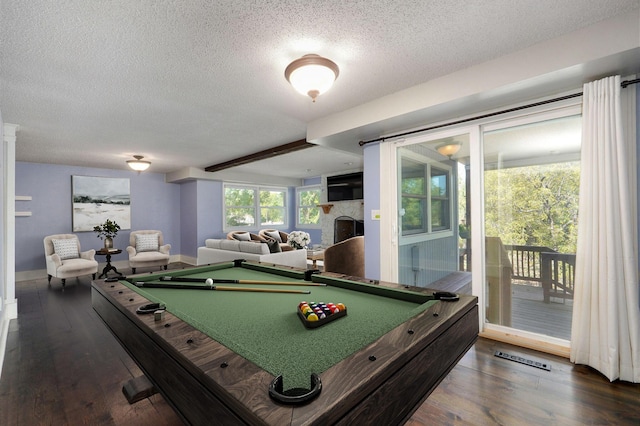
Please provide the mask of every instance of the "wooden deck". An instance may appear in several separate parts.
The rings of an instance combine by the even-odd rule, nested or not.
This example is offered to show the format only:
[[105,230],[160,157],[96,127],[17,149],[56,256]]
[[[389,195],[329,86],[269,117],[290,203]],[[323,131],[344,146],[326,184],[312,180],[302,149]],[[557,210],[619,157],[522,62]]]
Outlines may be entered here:
[[512,284],[512,328],[538,333],[567,340],[570,340],[571,330],[573,299],[551,299],[550,303],[544,303],[543,299],[544,297],[542,287],[536,287],[528,285],[518,284]]

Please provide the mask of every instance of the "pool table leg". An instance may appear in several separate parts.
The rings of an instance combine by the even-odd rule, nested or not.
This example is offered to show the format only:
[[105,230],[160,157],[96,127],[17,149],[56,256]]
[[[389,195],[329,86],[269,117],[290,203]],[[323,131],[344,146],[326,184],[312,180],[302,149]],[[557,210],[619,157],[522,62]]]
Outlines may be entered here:
[[145,399],[157,393],[158,392],[152,383],[148,379],[145,375],[143,375],[136,378],[130,380],[125,383],[122,388],[122,391],[126,398],[129,404],[133,404],[143,399]]

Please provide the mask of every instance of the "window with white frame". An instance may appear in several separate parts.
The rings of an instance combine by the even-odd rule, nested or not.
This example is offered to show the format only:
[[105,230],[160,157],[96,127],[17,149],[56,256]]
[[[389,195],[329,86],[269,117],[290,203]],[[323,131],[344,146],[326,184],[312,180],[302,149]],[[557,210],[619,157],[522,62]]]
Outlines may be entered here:
[[317,185],[301,187],[296,188],[297,218],[297,227],[320,227],[320,207],[317,205],[320,203],[321,187]]
[[451,170],[444,165],[440,166],[424,159],[417,155],[407,152],[401,158],[401,223],[403,236],[432,233],[451,230]]
[[281,188],[252,186],[233,184],[224,184],[224,229],[252,228],[256,228],[264,226],[275,227],[286,227],[287,223],[286,204],[287,188]]
[[430,192],[431,232],[447,230],[451,229],[451,198],[450,191],[451,171],[430,166]]

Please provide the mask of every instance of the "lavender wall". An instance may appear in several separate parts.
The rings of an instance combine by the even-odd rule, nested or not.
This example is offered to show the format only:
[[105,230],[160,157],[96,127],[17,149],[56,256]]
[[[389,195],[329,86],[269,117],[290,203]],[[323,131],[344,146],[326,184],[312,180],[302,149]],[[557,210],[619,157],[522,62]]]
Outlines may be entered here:
[[[16,209],[33,212],[31,217],[16,217],[16,272],[45,269],[43,238],[48,235],[59,233],[72,233],[71,175],[129,178],[131,194],[131,229],[157,229],[162,231],[166,242],[172,245],[172,254],[181,254],[180,225],[181,210],[180,199],[180,185],[164,183],[164,174],[148,172],[140,173],[117,170],[18,162],[16,162],[16,195],[25,195],[33,197],[31,201],[17,202]],[[102,247],[102,243],[93,232],[77,232],[83,250]],[[113,242],[116,247],[123,249],[128,245],[130,230],[121,230]],[[126,251],[121,254],[113,256],[113,261],[126,260]]]
[[197,254],[197,245],[196,245],[198,229],[198,216],[197,205],[197,181],[190,181],[180,185],[181,189],[180,196],[180,204],[183,208],[181,212],[180,221],[180,235],[182,251],[181,254],[195,258]]
[[219,181],[200,181],[198,184],[198,230],[199,246],[203,245],[206,238],[226,238],[226,232],[223,231],[223,219],[222,215],[223,209],[223,182]]
[[197,184],[197,215],[198,231],[196,235],[197,241],[196,247],[204,245],[204,241],[209,238],[226,238],[226,234],[223,230],[222,206],[223,194],[223,182],[219,181],[199,181]]
[[381,202],[380,197],[380,151],[378,143],[377,144],[365,145],[363,149],[364,173],[363,177],[364,181],[364,215],[365,237],[365,276],[371,279],[380,279],[380,220],[375,221],[371,219],[371,211],[380,209]]

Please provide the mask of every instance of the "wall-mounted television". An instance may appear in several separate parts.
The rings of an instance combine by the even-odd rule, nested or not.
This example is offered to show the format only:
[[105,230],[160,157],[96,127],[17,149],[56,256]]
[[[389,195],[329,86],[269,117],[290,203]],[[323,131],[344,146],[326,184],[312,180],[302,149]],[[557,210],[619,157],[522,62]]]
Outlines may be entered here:
[[363,199],[363,173],[361,172],[346,174],[327,177],[327,198],[328,202],[350,200],[358,200]]

